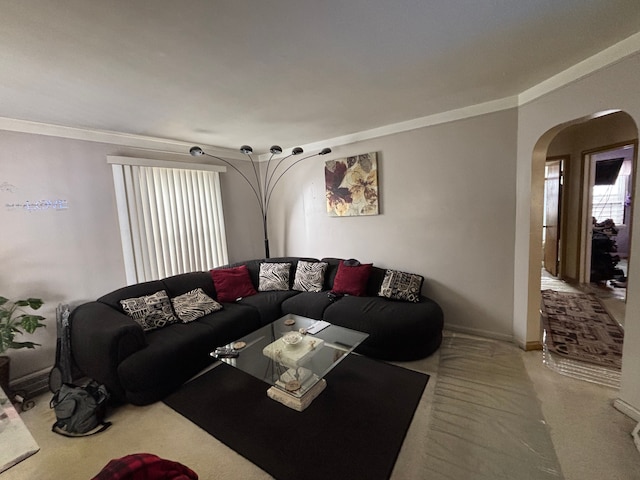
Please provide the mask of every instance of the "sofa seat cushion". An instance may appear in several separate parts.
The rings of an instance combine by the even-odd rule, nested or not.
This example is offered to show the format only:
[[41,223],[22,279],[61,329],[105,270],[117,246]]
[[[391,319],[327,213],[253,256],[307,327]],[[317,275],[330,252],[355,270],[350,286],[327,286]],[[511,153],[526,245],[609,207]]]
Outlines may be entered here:
[[275,291],[259,292],[255,295],[244,298],[237,303],[241,305],[253,307],[258,311],[261,318],[261,326],[268,324],[283,316],[281,305],[286,299],[293,297],[299,294],[300,292],[290,290],[286,291]]
[[194,323],[204,324],[210,327],[216,336],[217,341],[215,347],[229,343],[257,329],[261,326],[261,320],[259,312],[254,308],[236,303],[225,303],[223,309],[198,319]]
[[333,324],[371,334],[356,351],[382,359],[407,360],[424,358],[437,349],[440,343],[443,326],[443,313],[438,304],[423,296],[420,303],[412,303],[390,300],[379,297],[365,297],[345,296],[327,307],[322,318]]
[[118,372],[122,386],[128,392],[139,392],[154,388],[160,384],[165,385],[169,392],[212,361],[211,357],[207,358],[210,351],[215,348],[216,339],[212,329],[208,326],[195,321],[188,324],[174,324],[165,328],[152,331],[147,333],[147,346],[126,358],[118,367]]
[[[226,344],[259,328],[259,316],[253,309],[236,305],[230,305],[223,310],[213,313],[187,324],[180,323],[146,333],[147,346],[126,358],[117,368],[120,380],[129,400],[136,404],[146,404],[146,394],[151,394],[150,400],[154,401],[179,387],[183,383],[215,360],[209,354],[218,346]],[[158,392],[158,387],[162,388],[163,392]]]
[[315,319],[322,319],[325,310],[331,303],[326,291],[324,292],[302,292],[285,300],[282,304],[282,314],[293,314]]

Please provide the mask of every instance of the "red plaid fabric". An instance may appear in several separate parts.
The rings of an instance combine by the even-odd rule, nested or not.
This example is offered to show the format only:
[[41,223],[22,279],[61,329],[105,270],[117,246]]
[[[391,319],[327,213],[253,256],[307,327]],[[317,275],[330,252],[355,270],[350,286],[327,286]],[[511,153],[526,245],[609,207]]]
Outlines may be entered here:
[[198,475],[187,467],[177,462],[163,459],[153,454],[141,453],[126,456],[119,459],[112,460],[91,480],[198,480]]

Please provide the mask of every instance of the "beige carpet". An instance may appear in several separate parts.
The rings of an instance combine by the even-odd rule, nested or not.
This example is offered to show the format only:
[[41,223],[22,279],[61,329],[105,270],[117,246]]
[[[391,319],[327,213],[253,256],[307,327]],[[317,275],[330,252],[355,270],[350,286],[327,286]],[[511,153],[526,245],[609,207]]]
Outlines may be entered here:
[[[147,452],[188,465],[204,480],[268,479],[268,475],[160,402],[146,407],[125,406],[111,413],[108,419],[115,423],[109,430],[92,438],[70,439],[51,434],[50,428],[55,418],[48,405],[51,394],[37,398],[36,408],[22,414],[23,420],[40,446],[41,451],[0,475],[0,480],[88,480],[110,460],[135,452]],[[544,425],[549,428],[564,478],[568,480],[636,479],[640,470],[640,457],[629,435],[636,423],[610,406],[611,401],[616,395],[614,390],[557,375],[542,364],[541,352],[523,352],[511,344],[457,335],[472,340],[473,349],[493,353],[476,360],[486,364],[482,368],[488,383],[500,377],[494,370],[494,361],[504,362],[504,354],[525,361],[526,370],[518,368],[510,383],[517,385],[533,381],[534,392],[528,394],[527,404],[540,402],[544,416]],[[437,419],[433,412],[440,359],[444,349],[428,359],[401,364],[432,375],[415,415],[391,478],[395,480],[423,480],[427,478],[447,478],[444,473],[439,476],[432,476],[434,433],[448,419],[440,406]],[[465,480],[476,480],[486,478],[481,468],[486,462],[485,450],[504,446],[504,435],[497,429],[486,430],[482,422],[470,421],[464,426],[469,438],[481,439],[481,448],[463,450],[456,442],[443,450],[441,462],[479,467],[465,475]],[[496,479],[518,480],[523,478],[521,465],[496,456],[492,469]],[[475,407],[473,400],[466,401],[461,395],[457,400],[459,409],[467,405],[470,420],[475,417]],[[503,404],[502,388],[497,387],[487,390],[498,408]],[[522,424],[506,419],[499,424],[507,430],[519,430]],[[358,432],[336,432],[337,441],[348,442],[348,436]],[[463,350],[449,357],[455,364],[455,356],[466,358]],[[456,414],[451,421],[464,418]],[[549,477],[544,473],[535,480]],[[440,384],[444,389],[449,381]]]

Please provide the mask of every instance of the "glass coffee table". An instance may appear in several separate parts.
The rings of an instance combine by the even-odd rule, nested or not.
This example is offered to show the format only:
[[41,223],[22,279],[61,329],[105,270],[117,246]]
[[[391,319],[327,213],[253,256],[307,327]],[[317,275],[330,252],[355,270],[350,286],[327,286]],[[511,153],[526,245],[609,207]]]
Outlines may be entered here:
[[[272,385],[266,392],[269,397],[297,411],[303,411],[326,387],[325,375],[331,370],[369,336],[368,334],[297,315],[289,314],[223,347],[232,350],[231,355],[238,356],[226,358],[222,356],[217,357],[224,362]],[[216,352],[212,352],[212,356],[216,356]]]

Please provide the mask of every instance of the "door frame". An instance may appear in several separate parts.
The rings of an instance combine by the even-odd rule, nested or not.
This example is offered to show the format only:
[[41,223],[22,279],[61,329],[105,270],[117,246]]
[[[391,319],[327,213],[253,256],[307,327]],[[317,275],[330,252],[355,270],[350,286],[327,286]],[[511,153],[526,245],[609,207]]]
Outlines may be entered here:
[[[566,243],[564,236],[566,229],[566,196],[565,192],[567,175],[567,171],[570,167],[570,155],[546,156],[545,163],[545,167],[548,162],[559,162],[560,166],[560,176],[559,199],[558,205],[559,207],[558,215],[559,217],[557,237],[558,243],[558,247],[556,263],[557,267],[557,278],[563,279],[566,269],[564,264],[566,257]],[[546,203],[546,190],[545,192],[545,205]],[[546,228],[543,221],[543,229]],[[544,253],[543,260],[544,262]]]
[[[632,144],[634,149],[632,161],[632,189],[635,185],[637,170],[638,146],[638,139],[631,140],[603,146],[587,150],[581,152],[581,162],[582,172],[580,212],[581,225],[579,232],[579,237],[580,247],[578,251],[579,279],[580,283],[590,283],[590,266],[592,223],[591,218],[592,192],[595,170],[595,165],[591,160],[591,155],[617,149]],[[633,231],[633,224],[629,230],[629,242],[631,246]],[[633,206],[634,202],[632,202],[630,208],[630,218],[633,218]],[[636,191],[632,191],[632,198],[636,195]]]

